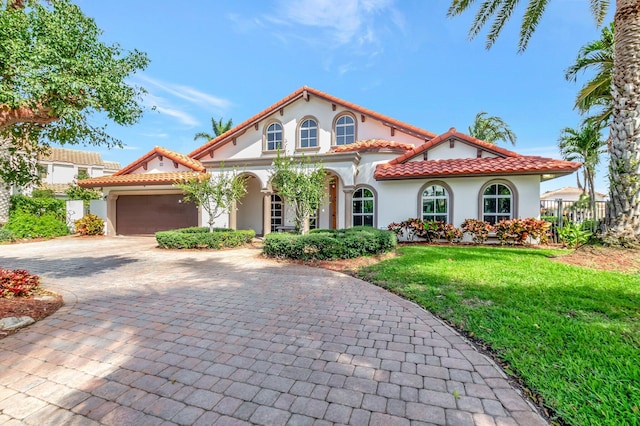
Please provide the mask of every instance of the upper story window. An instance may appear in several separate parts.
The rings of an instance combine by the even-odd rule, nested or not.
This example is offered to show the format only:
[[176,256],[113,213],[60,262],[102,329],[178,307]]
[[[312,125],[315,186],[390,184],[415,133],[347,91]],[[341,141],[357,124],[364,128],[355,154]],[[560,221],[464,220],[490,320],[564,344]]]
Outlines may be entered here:
[[445,187],[438,185],[429,185],[424,190],[422,194],[422,219],[426,221],[437,221],[448,222],[449,210],[449,193]]
[[318,146],[318,125],[316,120],[312,119],[305,119],[300,126],[299,133],[299,148],[313,148]]
[[492,183],[485,188],[482,195],[482,209],[483,215],[482,220],[490,223],[495,224],[502,220],[510,220],[513,216],[513,192],[507,185],[500,183]]
[[335,127],[335,145],[343,145],[350,144],[355,142],[355,121],[353,117],[345,114],[341,116],[336,120]]
[[266,150],[271,151],[282,149],[283,141],[283,129],[281,123],[274,122],[267,126],[265,134],[266,138]]

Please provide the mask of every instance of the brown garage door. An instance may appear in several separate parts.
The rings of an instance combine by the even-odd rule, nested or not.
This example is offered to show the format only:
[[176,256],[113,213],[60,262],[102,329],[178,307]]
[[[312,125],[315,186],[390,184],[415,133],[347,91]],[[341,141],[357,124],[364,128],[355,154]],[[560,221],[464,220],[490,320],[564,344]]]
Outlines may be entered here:
[[118,196],[116,203],[116,233],[120,235],[131,235],[152,234],[158,231],[197,226],[198,222],[198,211],[196,206],[191,203],[179,202],[183,195],[175,194],[167,195],[136,195]]

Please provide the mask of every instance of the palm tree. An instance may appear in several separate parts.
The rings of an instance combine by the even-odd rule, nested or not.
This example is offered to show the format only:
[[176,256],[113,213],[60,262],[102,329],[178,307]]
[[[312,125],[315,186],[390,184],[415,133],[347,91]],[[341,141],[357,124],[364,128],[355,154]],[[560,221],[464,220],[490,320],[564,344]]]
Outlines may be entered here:
[[593,107],[601,107],[600,111],[594,116],[589,118],[597,123],[610,124],[613,111],[613,99],[611,93],[611,85],[614,67],[614,23],[612,22],[607,26],[603,27],[600,39],[591,42],[581,48],[574,64],[566,70],[565,79],[575,82],[579,73],[592,69],[596,71],[596,75],[587,82],[580,90],[576,99],[575,106],[581,113],[588,113]]
[[223,123],[223,119],[221,118],[217,121],[212,116],[211,122],[213,134],[205,132],[198,132],[194,137],[194,141],[199,139],[203,139],[207,141],[211,140],[225,133],[231,129],[233,125],[232,119],[230,119],[225,123]]
[[[565,160],[582,162],[583,166],[583,178],[584,186],[589,196],[591,210],[595,213],[595,190],[594,186],[595,172],[600,159],[600,154],[605,152],[606,141],[602,139],[601,130],[593,121],[585,121],[579,129],[567,128],[563,129],[559,141],[559,146],[561,154]],[[578,183],[581,188],[579,177]]]
[[[640,17],[637,0],[616,0],[615,5],[614,67],[612,86],[613,111],[611,129],[611,142],[609,172],[611,207],[609,211],[610,226],[609,233],[611,240],[626,245],[640,244],[640,163],[640,107],[640,29]],[[482,0],[469,33],[470,38],[476,37],[491,17],[495,17],[487,37],[487,48],[491,47],[519,3],[513,0]],[[549,0],[529,0],[522,21],[518,44],[520,52],[525,50],[529,40],[546,8]],[[609,5],[609,0],[589,0],[589,5],[598,25],[602,24]],[[456,16],[471,8],[475,0],[453,0],[447,15]]]
[[470,135],[475,138],[493,144],[497,143],[499,141],[509,142],[513,145],[515,145],[517,137],[507,124],[502,118],[495,116],[487,116],[487,112],[479,112],[475,117],[473,124],[468,129]]

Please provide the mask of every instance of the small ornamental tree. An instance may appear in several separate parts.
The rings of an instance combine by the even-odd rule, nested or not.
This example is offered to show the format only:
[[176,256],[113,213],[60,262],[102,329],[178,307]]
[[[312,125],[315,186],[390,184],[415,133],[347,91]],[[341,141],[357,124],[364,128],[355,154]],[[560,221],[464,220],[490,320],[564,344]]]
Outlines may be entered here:
[[229,213],[233,207],[236,201],[240,200],[247,192],[246,185],[246,178],[238,175],[235,171],[225,171],[221,169],[219,173],[212,175],[206,174],[179,182],[173,184],[184,192],[183,200],[187,202],[192,202],[197,205],[202,207],[208,214],[209,218],[208,223],[210,232],[214,232],[214,220],[224,213]]
[[327,176],[324,168],[321,163],[312,164],[309,159],[304,157],[299,161],[289,156],[284,156],[279,153],[274,162],[274,169],[272,175],[272,185],[285,200],[293,206],[295,214],[294,221],[296,233],[306,234],[309,230],[308,220],[312,212],[316,211],[325,195],[325,187]]
[[87,172],[83,170],[80,170],[77,175],[77,179],[74,179],[73,183],[65,190],[65,194],[69,197],[70,200],[82,200],[85,206],[89,205],[90,200],[96,200],[101,199],[103,194],[99,191],[95,189],[89,188],[85,188],[78,186],[77,181],[89,178],[89,176]]

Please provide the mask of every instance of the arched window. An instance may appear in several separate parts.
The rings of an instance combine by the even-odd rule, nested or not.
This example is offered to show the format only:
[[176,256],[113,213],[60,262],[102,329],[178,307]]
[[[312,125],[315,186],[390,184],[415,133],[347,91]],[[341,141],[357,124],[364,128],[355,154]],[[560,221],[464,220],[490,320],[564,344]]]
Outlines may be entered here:
[[283,203],[282,199],[279,195],[273,194],[271,196],[271,232],[275,232],[278,231],[278,227],[281,227],[283,224]]
[[512,219],[514,210],[513,201],[513,193],[510,187],[502,183],[491,183],[484,189],[482,197],[482,220],[494,224],[504,219]]
[[367,188],[360,188],[355,191],[352,200],[353,202],[352,218],[353,226],[375,226],[375,196],[372,190]]
[[355,122],[354,118],[349,115],[344,114],[338,118],[335,124],[335,145],[343,145],[350,144],[355,142]]
[[266,150],[270,151],[275,150],[282,149],[283,135],[283,129],[280,123],[275,122],[267,126],[266,132]]
[[299,148],[313,148],[318,146],[318,126],[317,122],[313,119],[305,119],[300,126],[299,135]]
[[443,186],[434,184],[428,186],[423,190],[421,199],[422,203],[422,219],[426,221],[438,221],[449,222],[449,193]]

